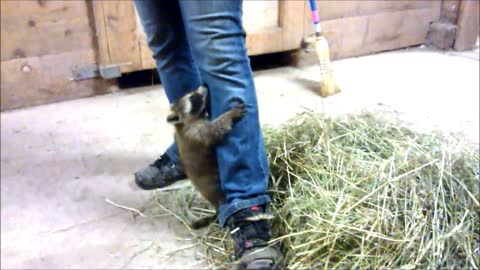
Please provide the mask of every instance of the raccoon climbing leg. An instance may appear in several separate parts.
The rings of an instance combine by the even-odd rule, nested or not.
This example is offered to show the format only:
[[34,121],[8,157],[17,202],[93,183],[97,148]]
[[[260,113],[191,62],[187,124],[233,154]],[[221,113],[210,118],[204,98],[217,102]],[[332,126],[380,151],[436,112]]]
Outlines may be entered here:
[[200,122],[196,123],[189,127],[185,132],[185,136],[191,140],[206,146],[213,146],[219,143],[232,128],[234,122],[239,120],[246,114],[247,110],[246,105],[242,103],[234,107],[220,116],[212,122]]
[[223,139],[226,134],[231,130],[234,122],[239,120],[247,113],[247,109],[246,104],[242,103],[223,114],[213,121],[213,126],[212,130],[214,134],[212,134],[215,139],[219,141]]

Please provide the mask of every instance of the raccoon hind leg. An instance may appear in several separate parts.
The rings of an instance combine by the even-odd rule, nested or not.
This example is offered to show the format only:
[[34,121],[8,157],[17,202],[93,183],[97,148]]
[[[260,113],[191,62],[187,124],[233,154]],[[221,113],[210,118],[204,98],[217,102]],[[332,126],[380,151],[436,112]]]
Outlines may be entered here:
[[214,222],[218,217],[218,213],[214,213],[216,214],[210,216],[204,217],[191,223],[190,227],[196,230],[197,230],[207,226]]

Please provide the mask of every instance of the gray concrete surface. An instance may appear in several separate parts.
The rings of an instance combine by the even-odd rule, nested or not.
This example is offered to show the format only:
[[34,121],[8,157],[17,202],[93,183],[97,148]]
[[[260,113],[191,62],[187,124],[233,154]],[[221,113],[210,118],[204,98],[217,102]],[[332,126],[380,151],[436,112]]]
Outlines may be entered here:
[[[102,96],[1,113],[1,268],[98,268],[198,268],[204,266],[200,255],[189,239],[189,233],[177,219],[155,206],[150,200],[152,193],[134,189],[131,185],[133,172],[155,159],[170,143],[172,129],[164,122],[169,107],[160,85]],[[447,133],[462,137],[478,146],[479,136],[479,63],[478,50],[460,53],[438,52],[417,48],[333,62],[336,76],[342,90],[341,94],[325,99],[320,98],[311,90],[317,88],[318,68],[314,66],[305,68],[286,67],[255,73],[262,124],[280,124],[305,107],[330,114],[341,114],[369,110],[396,115],[412,123],[420,130],[440,129]],[[131,213],[106,202],[107,198],[118,204],[138,209],[146,208],[145,213],[149,218],[133,217]],[[161,201],[174,210],[176,205],[170,196],[160,195]]]

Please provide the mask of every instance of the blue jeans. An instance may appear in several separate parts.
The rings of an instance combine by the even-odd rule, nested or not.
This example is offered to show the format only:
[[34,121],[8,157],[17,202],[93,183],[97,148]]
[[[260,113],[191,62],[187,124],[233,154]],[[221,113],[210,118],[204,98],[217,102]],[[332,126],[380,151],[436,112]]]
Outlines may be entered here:
[[[267,192],[269,171],[259,119],[256,92],[249,60],[245,44],[245,32],[242,25],[242,0],[221,1],[209,0],[195,1],[135,0],[136,8],[147,37],[147,42],[153,53],[157,68],[169,102],[173,103],[181,97],[195,89],[201,84],[205,84],[209,90],[209,112],[212,120],[237,104],[239,100],[247,104],[248,112],[234,127],[222,144],[216,147],[221,185],[225,196],[225,201],[219,211],[220,226],[225,227],[226,220],[233,214],[242,209],[271,202]],[[165,152],[174,162],[179,163],[179,155],[175,143]]]

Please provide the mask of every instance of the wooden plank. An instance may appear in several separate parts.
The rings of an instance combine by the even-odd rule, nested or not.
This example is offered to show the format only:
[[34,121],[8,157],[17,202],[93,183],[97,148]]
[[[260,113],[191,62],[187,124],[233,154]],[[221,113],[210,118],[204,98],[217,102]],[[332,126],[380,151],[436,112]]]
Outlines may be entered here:
[[[301,44],[301,40],[303,36],[303,17],[305,5],[305,1],[278,1],[278,11],[271,14],[278,14],[277,22],[274,26],[271,17],[268,23],[262,23],[262,26],[247,31],[246,42],[247,51],[248,55],[253,55],[290,50],[299,48]],[[141,25],[137,16],[136,20],[137,24],[137,37],[141,53],[141,59],[143,69],[155,67],[155,63],[151,56],[151,51],[148,47],[145,38]],[[267,4],[261,5],[251,3],[247,3],[250,9],[246,11],[252,13],[260,11],[260,13],[266,11],[262,8]],[[259,16],[248,15],[244,17],[244,25],[253,25],[259,20]],[[259,6],[260,10],[252,9]],[[273,7],[270,4],[266,6]]]
[[21,21],[15,19],[1,18],[1,60],[4,60],[61,53],[73,50],[86,49],[91,48],[92,44],[92,37],[90,28],[87,19],[74,19],[67,21],[58,21],[51,23],[39,23],[31,20],[25,19]]
[[412,10],[400,11],[388,13],[384,13],[372,16],[368,23],[367,33],[365,41],[370,52],[376,52],[395,49],[424,43],[430,22],[438,20],[440,13],[440,8],[437,7]]
[[[343,18],[363,16],[372,15],[382,13],[412,9],[440,7],[441,3],[440,1],[423,0],[419,1],[404,0],[400,1],[384,0],[381,1],[377,0],[362,1],[354,0],[347,1],[329,0],[328,1],[322,0],[317,0],[316,2],[319,13],[320,20],[323,21]],[[310,8],[308,4],[306,18],[311,24]]]
[[440,20],[443,21],[453,24],[456,24],[461,0],[442,0],[441,11],[441,15]]
[[1,8],[0,13],[2,18],[10,18],[15,17],[20,18],[33,16],[33,18],[40,20],[40,19],[49,20],[53,15],[58,20],[66,20],[82,16],[82,11],[85,7],[85,0],[60,1],[56,0],[42,1],[21,0],[9,1],[1,0],[0,3]]
[[382,13],[386,13],[398,11],[407,10],[427,8],[436,8],[440,9],[441,1],[435,0],[436,1],[428,0],[397,0],[393,1],[389,0],[380,1],[374,0],[368,1],[357,1],[358,7],[358,11],[357,16],[364,15],[372,15]]
[[[425,41],[425,38],[430,22],[438,20],[441,11],[438,7],[409,10],[405,10],[375,14],[367,16],[352,17],[321,22],[326,37],[329,43],[331,59],[339,59],[364,55],[421,44]],[[313,28],[309,31],[313,32]]]
[[108,45],[107,31],[104,16],[103,1],[92,1],[93,17],[95,29],[95,38],[97,45],[97,63],[100,65],[108,65],[111,63],[110,54],[109,50]]
[[475,47],[476,41],[479,35],[480,21],[479,22],[480,2],[477,0],[462,0],[460,6],[457,28],[454,50],[470,50]]
[[131,1],[102,1],[103,5],[105,25],[106,25],[108,45],[111,64],[126,64],[121,66],[121,72],[128,72],[141,69],[142,68],[140,48],[137,35],[137,23],[134,5]]
[[252,1],[247,0],[243,2],[243,25],[247,33],[261,32],[264,29],[270,29],[275,28],[279,26],[279,0],[261,1]]
[[282,51],[297,49],[301,47],[301,42],[303,37],[304,25],[302,21],[305,10],[306,5],[306,1],[281,1],[280,7],[280,14],[279,21],[282,28],[284,34],[283,39],[283,47]]
[[1,60],[6,60],[11,59],[60,53],[75,50],[87,49],[92,47],[92,35],[87,12],[86,2],[82,1],[50,2],[40,4],[36,1],[4,1],[0,1],[2,13],[1,22]]
[[99,78],[77,81],[71,81],[72,74],[75,69],[86,66],[95,64],[95,58],[93,50],[83,50],[53,55],[1,61],[1,111],[61,101],[78,98],[92,96],[111,92],[116,90],[115,82],[106,80]]
[[260,31],[262,32],[247,33],[246,39],[247,55],[256,55],[266,53],[281,51],[284,49],[283,36],[283,29],[279,27],[267,30]]
[[142,68],[140,69],[152,69],[156,68],[156,63],[152,55],[153,53],[149,47],[146,40],[146,36],[138,14],[135,9],[135,16],[137,28],[136,29],[136,35],[139,46],[141,58],[141,64]]
[[246,44],[248,52],[248,55],[254,55],[277,52],[291,50],[300,48],[303,35],[303,17],[305,5],[305,1],[279,1],[279,20],[278,27],[263,28],[261,31],[247,32]]
[[144,36],[139,39],[141,55],[142,69],[151,69],[156,68],[156,63],[152,56],[152,52],[148,46],[148,45]]

